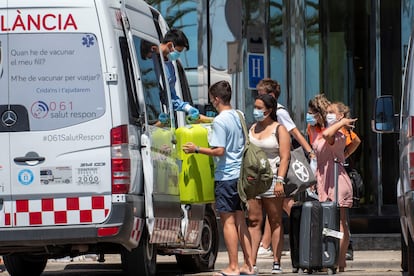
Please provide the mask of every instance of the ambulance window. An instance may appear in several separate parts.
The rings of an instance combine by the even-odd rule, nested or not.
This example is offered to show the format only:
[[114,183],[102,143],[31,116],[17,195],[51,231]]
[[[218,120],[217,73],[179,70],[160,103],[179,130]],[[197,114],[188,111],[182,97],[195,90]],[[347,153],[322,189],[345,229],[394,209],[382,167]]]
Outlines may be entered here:
[[29,118],[30,130],[37,131],[57,129],[74,125],[96,119],[104,114],[106,108],[104,80],[98,41],[95,35],[90,33],[27,33],[23,34],[9,34],[9,40],[7,44],[2,45],[4,62],[1,64],[8,64],[8,70],[4,70],[0,79],[8,80],[9,102],[13,105],[21,105],[26,109]]
[[181,88],[182,92],[183,100],[190,103],[192,106],[193,104],[190,88],[182,63],[179,60],[176,61],[177,67],[177,69],[180,81]]
[[152,124],[158,121],[158,118],[161,113],[169,113],[168,100],[163,71],[161,61],[158,54],[152,51],[154,46],[158,49],[158,45],[135,36],[133,37],[139,67],[141,74],[141,79],[143,86],[143,92],[146,105],[146,110],[148,118],[148,122]]
[[134,74],[131,57],[128,46],[127,41],[125,37],[120,37],[119,39],[121,51],[123,62],[123,67],[125,76],[127,93],[128,99],[129,115],[131,124],[135,124],[139,123],[139,105],[137,97],[136,85],[134,79]]

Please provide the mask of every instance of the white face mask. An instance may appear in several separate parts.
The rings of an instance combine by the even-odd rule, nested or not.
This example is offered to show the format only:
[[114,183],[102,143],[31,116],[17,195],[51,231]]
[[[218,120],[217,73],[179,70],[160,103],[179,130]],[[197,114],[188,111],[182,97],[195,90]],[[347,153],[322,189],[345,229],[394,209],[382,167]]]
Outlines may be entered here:
[[337,118],[335,113],[329,113],[326,115],[326,119],[328,127],[332,125],[336,122],[337,122]]

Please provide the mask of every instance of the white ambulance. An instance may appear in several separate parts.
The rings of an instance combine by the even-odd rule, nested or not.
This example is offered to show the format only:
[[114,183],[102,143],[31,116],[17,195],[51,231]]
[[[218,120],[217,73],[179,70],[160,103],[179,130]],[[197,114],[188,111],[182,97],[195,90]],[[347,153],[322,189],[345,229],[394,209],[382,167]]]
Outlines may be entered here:
[[[405,63],[400,101],[400,105],[397,114],[394,110],[394,99],[392,95],[384,95],[377,97],[375,104],[372,125],[372,130],[377,133],[385,134],[396,133],[399,135],[398,141],[399,149],[398,153],[399,159],[399,177],[396,181],[397,185],[397,205],[399,210],[401,229],[401,267],[404,275],[414,275],[414,28],[411,35]],[[391,183],[383,183],[383,185],[391,185]]]
[[[181,165],[177,157],[175,134],[177,122],[183,123],[184,115],[171,111],[169,86],[165,79],[164,64],[161,58],[147,59],[144,43],[159,43],[159,39],[166,30],[165,22],[158,12],[141,0],[64,0],[60,1],[0,0],[0,252],[10,275],[41,275],[48,259],[91,253],[120,253],[126,275],[156,275],[156,254],[174,254],[181,269],[197,271],[213,268],[218,248],[218,234],[216,217],[211,204],[180,204],[178,177]],[[154,125],[161,113],[169,113],[170,127],[160,128]],[[178,94],[185,85],[185,77],[181,74],[182,85],[177,84]]]

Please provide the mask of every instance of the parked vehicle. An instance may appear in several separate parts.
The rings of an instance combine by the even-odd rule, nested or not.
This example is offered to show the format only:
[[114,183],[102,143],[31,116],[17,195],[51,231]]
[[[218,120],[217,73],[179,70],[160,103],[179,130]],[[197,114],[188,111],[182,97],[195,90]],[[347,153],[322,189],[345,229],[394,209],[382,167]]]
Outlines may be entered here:
[[374,118],[372,122],[372,130],[378,133],[399,133],[399,178],[397,184],[397,203],[399,210],[402,234],[402,270],[408,272],[408,275],[414,275],[414,100],[414,60],[413,35],[410,40],[409,50],[407,54],[403,79],[400,110],[396,115],[394,111],[394,101],[392,96],[381,96],[376,99],[374,114]]
[[[160,13],[141,0],[87,0],[51,1],[8,0],[0,2],[0,143],[2,147],[0,176],[5,187],[0,196],[0,252],[10,275],[41,275],[48,259],[85,254],[120,253],[126,275],[156,275],[156,254],[176,255],[177,261],[184,271],[200,271],[213,268],[218,250],[218,231],[215,213],[210,202],[182,202],[180,198],[179,179],[181,167],[175,135],[176,128],[184,125],[184,114],[173,112],[169,87],[165,78],[164,61],[160,56],[146,57],[143,47],[146,42],[158,45],[167,27]],[[182,70],[177,70],[178,78],[176,88],[178,95],[191,94],[180,89],[188,87]],[[156,125],[160,113],[169,114],[170,121],[168,127],[161,128]]]

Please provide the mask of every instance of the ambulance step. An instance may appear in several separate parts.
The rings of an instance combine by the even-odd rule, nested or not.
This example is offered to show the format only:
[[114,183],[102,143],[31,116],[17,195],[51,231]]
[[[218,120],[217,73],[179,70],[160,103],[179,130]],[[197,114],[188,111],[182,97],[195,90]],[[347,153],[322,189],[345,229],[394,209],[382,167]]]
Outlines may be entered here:
[[166,248],[161,251],[165,254],[177,255],[175,254],[184,255],[190,255],[201,254],[205,254],[209,252],[199,249],[194,249],[176,248],[172,248],[170,249]]

